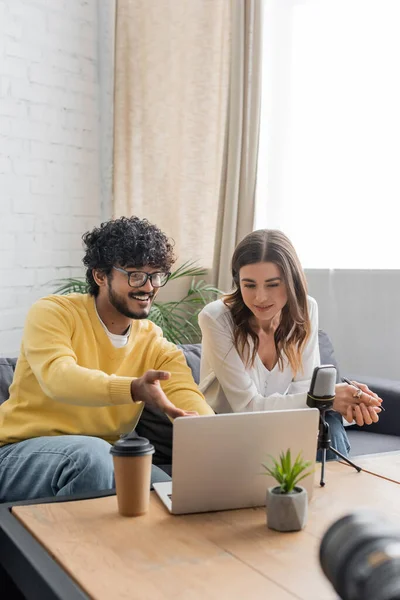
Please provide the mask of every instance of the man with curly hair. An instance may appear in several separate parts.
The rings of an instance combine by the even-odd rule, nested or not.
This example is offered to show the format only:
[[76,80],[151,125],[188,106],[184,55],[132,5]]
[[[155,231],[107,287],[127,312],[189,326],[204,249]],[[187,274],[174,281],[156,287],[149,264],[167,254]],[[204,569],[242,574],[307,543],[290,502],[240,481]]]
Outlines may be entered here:
[[[86,252],[83,260],[89,289],[89,294],[52,295],[41,299],[32,306],[26,320],[21,349],[9,398],[0,408],[0,501],[7,501],[93,492],[113,488],[114,478],[110,444],[136,427],[144,404],[163,411],[171,418],[193,414],[208,414],[212,411],[197,388],[181,350],[163,338],[161,330],[146,318],[157,292],[168,280],[170,269],[175,259],[172,246],[165,234],[145,219],[123,217],[103,223],[83,236]],[[153,465],[152,482],[168,480],[169,476]]]

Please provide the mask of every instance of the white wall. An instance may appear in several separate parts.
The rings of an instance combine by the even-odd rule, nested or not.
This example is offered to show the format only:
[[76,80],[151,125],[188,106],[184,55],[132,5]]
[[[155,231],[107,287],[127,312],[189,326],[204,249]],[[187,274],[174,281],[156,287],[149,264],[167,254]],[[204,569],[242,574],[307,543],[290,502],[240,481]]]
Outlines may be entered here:
[[[106,74],[106,82],[99,80],[100,67],[97,49],[102,48],[104,63],[111,48],[106,39],[99,39],[98,3],[94,0],[0,0],[0,314],[0,355],[14,355],[18,353],[24,319],[28,309],[34,300],[53,290],[55,279],[82,273],[82,233],[99,222],[107,211],[102,209],[110,189],[110,177],[100,177],[100,168],[107,173],[105,161],[110,160],[110,111],[105,108],[107,103],[112,104],[110,89],[110,68]],[[101,145],[98,140],[102,136],[99,118],[100,105],[107,115],[107,133]],[[108,10],[111,4],[108,0],[102,5]]]
[[333,342],[341,373],[368,375],[400,380],[400,270],[307,270],[306,274],[310,293],[318,302],[320,327],[328,333]]
[[113,215],[112,199],[113,177],[114,103],[114,60],[116,0],[97,0],[98,20],[98,64],[100,131],[100,191],[102,219],[110,219]]

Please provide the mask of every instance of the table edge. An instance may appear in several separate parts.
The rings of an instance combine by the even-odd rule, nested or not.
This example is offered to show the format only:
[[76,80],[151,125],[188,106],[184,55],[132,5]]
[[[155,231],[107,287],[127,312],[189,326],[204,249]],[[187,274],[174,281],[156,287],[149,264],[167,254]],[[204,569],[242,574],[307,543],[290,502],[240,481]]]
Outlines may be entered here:
[[32,505],[94,499],[115,495],[115,490],[107,490],[102,492],[87,494],[77,494],[66,497],[52,497],[0,504],[0,564],[18,588],[28,600],[89,600],[91,599],[58,562],[53,558],[49,552],[22,523],[12,512],[13,507]]

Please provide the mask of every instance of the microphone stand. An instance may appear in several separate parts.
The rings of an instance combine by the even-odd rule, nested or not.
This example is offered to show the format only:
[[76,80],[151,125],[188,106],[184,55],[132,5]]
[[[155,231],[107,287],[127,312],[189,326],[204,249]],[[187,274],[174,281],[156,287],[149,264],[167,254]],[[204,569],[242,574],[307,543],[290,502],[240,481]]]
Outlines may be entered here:
[[325,473],[326,455],[327,449],[331,451],[341,459],[357,470],[357,472],[361,472],[362,469],[338,451],[338,450],[331,446],[330,432],[329,423],[325,419],[325,415],[327,408],[319,408],[320,412],[319,432],[318,439],[318,443],[317,448],[322,450],[321,473],[320,486],[323,487],[325,486],[325,479],[324,481]]

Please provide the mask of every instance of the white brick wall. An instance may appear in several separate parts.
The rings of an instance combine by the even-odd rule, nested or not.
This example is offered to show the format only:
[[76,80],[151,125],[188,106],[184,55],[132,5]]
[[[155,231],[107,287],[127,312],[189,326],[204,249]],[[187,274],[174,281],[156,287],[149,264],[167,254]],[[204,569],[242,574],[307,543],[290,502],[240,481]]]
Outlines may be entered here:
[[9,356],[18,354],[25,314],[33,301],[54,289],[54,280],[62,277],[80,275],[82,253],[81,234],[101,221],[99,131],[100,87],[98,77],[98,3],[94,0],[0,0],[0,355]]

